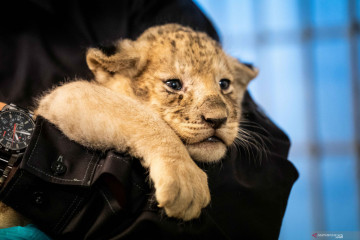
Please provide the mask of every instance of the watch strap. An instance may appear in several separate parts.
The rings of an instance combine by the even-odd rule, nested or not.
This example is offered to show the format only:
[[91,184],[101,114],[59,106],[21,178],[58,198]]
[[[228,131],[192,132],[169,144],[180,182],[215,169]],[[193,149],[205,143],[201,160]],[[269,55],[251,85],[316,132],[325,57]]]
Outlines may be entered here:
[[[8,176],[4,177],[5,168],[6,170],[9,160],[10,156],[0,156],[0,189],[1,189],[7,177]],[[0,102],[0,111],[2,111],[7,104]]]
[[1,163],[5,163],[5,165],[1,165],[6,167],[0,167],[0,189],[2,188],[6,181],[10,173],[14,166],[18,164],[23,154],[21,153],[17,154],[13,154],[11,155],[9,160],[3,159],[5,158],[0,158]]
[[0,175],[1,177],[8,163],[9,159],[9,157],[1,156],[0,157]]

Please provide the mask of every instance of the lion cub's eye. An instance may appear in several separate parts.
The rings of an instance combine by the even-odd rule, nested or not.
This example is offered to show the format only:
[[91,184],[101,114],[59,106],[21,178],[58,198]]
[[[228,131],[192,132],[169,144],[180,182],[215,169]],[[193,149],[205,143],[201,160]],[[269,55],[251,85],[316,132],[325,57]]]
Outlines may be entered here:
[[220,88],[223,90],[227,90],[230,86],[230,80],[228,79],[221,79],[219,82]]
[[165,80],[165,84],[169,87],[173,89],[178,91],[182,89],[182,84],[180,80],[178,79],[170,79],[166,81]]

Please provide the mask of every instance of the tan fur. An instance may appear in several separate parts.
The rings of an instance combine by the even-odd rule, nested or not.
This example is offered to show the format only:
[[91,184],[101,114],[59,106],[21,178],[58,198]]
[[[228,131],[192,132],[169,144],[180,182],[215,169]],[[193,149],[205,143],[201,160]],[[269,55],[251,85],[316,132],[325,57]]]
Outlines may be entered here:
[[[210,203],[210,196],[206,174],[192,161],[212,162],[220,160],[224,155],[228,146],[232,144],[237,135],[240,119],[240,104],[248,82],[258,74],[224,53],[219,44],[203,33],[175,24],[169,24],[150,28],[135,41],[125,40],[117,42],[117,52],[109,57],[98,49],[88,49],[87,62],[95,77],[95,81],[91,82],[80,80],[65,84],[53,90],[40,99],[36,114],[44,117],[53,123],[71,139],[91,148],[106,150],[113,149],[120,151],[129,151],[132,155],[142,159],[143,166],[149,169],[150,178],[154,185],[159,206],[164,208],[168,216],[188,220],[199,217],[202,209]],[[163,82],[169,79],[180,79],[183,85],[182,89],[178,91],[172,89]],[[226,118],[226,122],[216,130],[203,119],[219,119]],[[231,83],[229,90],[220,90],[219,81],[224,78],[229,79]],[[224,142],[203,141],[212,136],[216,136]]]
[[0,202],[0,229],[5,228],[16,226],[24,226],[30,223],[30,221],[25,218],[18,213],[14,210],[6,205],[4,203]]

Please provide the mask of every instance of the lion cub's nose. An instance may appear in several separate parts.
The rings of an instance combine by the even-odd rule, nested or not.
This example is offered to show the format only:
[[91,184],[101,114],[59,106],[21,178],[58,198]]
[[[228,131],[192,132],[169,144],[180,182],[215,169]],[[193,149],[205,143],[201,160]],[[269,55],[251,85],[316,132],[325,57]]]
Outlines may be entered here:
[[203,120],[207,123],[213,128],[216,129],[220,128],[222,124],[223,125],[227,120],[227,117],[221,118],[207,118],[204,116],[202,116]]

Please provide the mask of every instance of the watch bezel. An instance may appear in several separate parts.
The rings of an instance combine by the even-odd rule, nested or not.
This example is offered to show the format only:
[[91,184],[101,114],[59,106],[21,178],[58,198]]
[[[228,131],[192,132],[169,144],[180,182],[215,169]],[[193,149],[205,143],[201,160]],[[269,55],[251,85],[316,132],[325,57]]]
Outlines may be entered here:
[[[24,111],[20,109],[21,110],[15,109],[2,109],[4,110],[0,111],[0,119],[3,114],[11,112],[15,112],[20,114],[28,118],[27,119],[28,121],[29,119],[35,129],[35,122],[31,116],[30,113]],[[27,147],[28,146],[25,146],[19,149],[11,149],[5,146],[0,142],[0,151],[4,152],[3,153],[11,155],[12,154],[16,154],[24,152]]]

